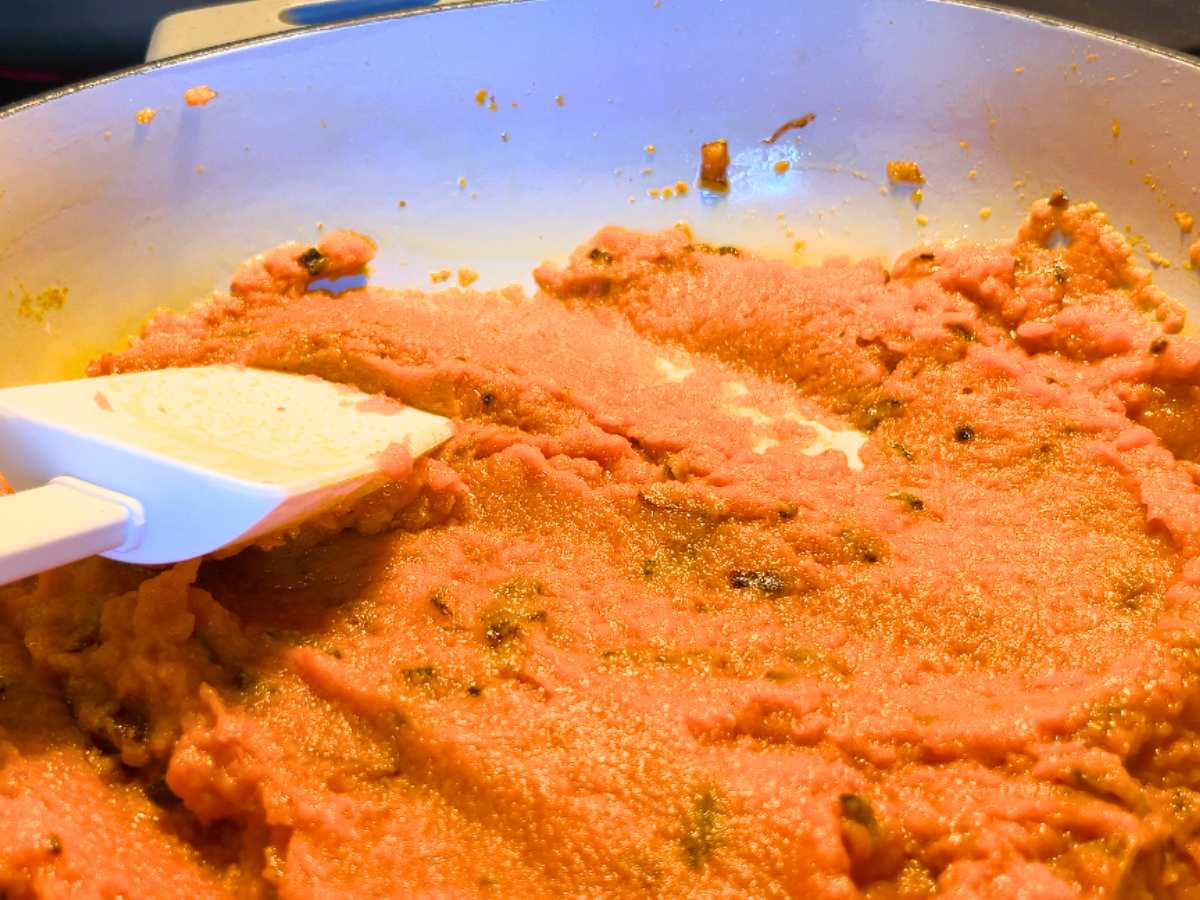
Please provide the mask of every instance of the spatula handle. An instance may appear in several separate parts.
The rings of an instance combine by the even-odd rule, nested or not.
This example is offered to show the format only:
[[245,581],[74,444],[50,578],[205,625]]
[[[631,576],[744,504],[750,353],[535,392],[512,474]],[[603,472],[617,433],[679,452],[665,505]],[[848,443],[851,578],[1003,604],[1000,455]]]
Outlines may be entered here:
[[139,503],[134,499],[71,477],[59,477],[42,486],[0,498],[0,585],[7,584],[37,573],[114,549],[131,549],[140,538],[144,517]]

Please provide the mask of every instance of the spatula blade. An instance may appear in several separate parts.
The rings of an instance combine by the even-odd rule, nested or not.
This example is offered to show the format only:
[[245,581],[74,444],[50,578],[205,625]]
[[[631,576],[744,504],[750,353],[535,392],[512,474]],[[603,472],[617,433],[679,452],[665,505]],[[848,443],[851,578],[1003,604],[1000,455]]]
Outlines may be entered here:
[[66,474],[137,499],[145,509],[146,526],[139,546],[106,555],[129,562],[160,563],[189,558],[290,526],[336,503],[377,488],[387,482],[398,457],[426,454],[453,435],[449,419],[311,376],[219,365],[134,373],[0,390],[0,467],[19,491]]

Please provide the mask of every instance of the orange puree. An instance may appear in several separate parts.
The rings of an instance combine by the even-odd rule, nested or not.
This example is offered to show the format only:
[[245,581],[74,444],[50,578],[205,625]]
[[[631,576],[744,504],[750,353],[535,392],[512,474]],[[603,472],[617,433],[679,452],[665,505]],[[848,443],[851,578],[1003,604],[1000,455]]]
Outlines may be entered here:
[[315,265],[326,278],[361,271],[375,249],[362,235],[330,233],[314,248],[288,244],[244,265],[227,295],[152,320],[134,346],[96,361],[94,374],[221,361],[315,373],[455,417],[458,435],[366,504],[328,516],[281,545],[156,571],[91,561],[0,591],[0,893],[5,896],[470,897],[1200,897],[1200,490],[1200,342],[1178,334],[1184,320],[1093,206],[1038,202],[1013,242],[994,246],[917,247],[892,265],[841,261],[804,269],[695,241],[679,229],[648,235],[607,227],[560,266],[538,268],[539,292],[304,291]]

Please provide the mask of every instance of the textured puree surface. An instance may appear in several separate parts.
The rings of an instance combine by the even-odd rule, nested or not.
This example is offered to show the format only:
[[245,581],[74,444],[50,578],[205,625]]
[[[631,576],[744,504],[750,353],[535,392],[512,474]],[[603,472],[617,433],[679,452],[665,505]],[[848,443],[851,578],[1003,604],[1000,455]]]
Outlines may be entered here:
[[361,272],[375,247],[351,231],[275,249],[244,264],[226,294],[151,320],[133,346],[95,361],[93,374],[224,361],[314,374],[454,417],[458,433],[398,483],[291,536],[231,556],[151,571],[91,560],[0,591],[0,894],[21,896],[325,896],[1188,897],[1200,893],[1200,571],[1199,344],[1095,207],[1039,201],[1011,243],[915,248],[892,264],[841,261],[804,269],[701,243],[683,228],[650,235],[606,227],[562,264],[537,269],[538,292],[305,291],[316,261],[325,278]]

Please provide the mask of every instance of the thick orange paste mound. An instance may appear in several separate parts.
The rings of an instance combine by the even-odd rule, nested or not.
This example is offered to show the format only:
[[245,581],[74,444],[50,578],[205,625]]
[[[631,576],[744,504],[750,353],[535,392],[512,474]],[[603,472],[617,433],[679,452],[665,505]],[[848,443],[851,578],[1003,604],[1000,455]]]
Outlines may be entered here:
[[[0,592],[0,891],[4,896],[255,897],[546,896],[963,897],[1195,897],[1200,890],[1200,490],[1200,342],[1181,336],[1182,310],[1156,290],[1094,207],[1038,205],[1010,245],[917,248],[887,270],[869,261],[800,269],[696,242],[680,229],[652,235],[605,228],[562,266],[537,270],[541,293],[304,292],[310,277],[361,271],[374,249],[364,237],[337,232],[312,249],[290,244],[245,264],[227,295],[153,320],[132,348],[97,361],[95,373],[226,361],[319,374],[455,417],[459,432],[400,485],[277,546],[154,572],[94,560]],[[862,433],[862,449],[820,451],[822,434]]]

